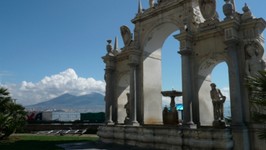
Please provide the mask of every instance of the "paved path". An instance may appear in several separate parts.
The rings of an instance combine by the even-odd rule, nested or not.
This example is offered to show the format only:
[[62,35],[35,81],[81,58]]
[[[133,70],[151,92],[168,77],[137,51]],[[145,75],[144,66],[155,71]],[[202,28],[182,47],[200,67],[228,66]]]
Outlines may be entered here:
[[[137,147],[129,146],[125,146],[114,144],[106,144],[102,143],[99,141],[91,141],[89,142],[85,142],[69,143],[57,145],[58,146],[64,148],[66,150],[147,150],[149,149],[144,149]],[[84,134],[80,136],[89,137],[99,137],[95,134]]]
[[56,145],[63,148],[66,150],[146,150],[148,149],[143,149],[136,147],[128,146],[124,146],[112,144],[105,144],[98,142],[81,142],[77,143],[71,143]]
[[[151,150],[149,149],[142,149],[138,147],[127,146],[123,146],[115,144],[105,144],[98,141],[92,141],[88,142],[81,142],[69,143],[56,145],[58,146],[65,149],[66,150]],[[99,137],[95,134],[84,134],[80,136],[83,137]],[[31,136],[37,135],[35,136],[40,136],[36,134],[27,134]],[[28,135],[26,134],[14,134],[18,136],[23,135]],[[54,135],[50,135],[48,136],[52,136]],[[70,135],[65,135],[68,136]]]

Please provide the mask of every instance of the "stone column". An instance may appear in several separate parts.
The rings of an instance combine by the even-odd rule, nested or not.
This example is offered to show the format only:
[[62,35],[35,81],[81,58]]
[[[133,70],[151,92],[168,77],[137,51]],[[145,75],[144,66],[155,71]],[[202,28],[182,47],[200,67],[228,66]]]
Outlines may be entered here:
[[106,96],[105,94],[106,107],[105,111],[106,115],[106,124],[111,125],[113,125],[114,124],[112,118],[113,105],[113,101],[112,96],[113,98],[113,94],[112,89],[113,91],[112,82],[112,75],[114,70],[110,68],[106,69],[105,68],[106,78],[107,78],[106,81]]
[[178,52],[182,57],[182,87],[183,105],[184,109],[183,111],[184,115],[184,119],[183,122],[186,126],[186,124],[190,125],[195,123],[193,123],[192,112],[192,97],[193,93],[192,92],[191,80],[190,59],[191,51],[189,50],[183,50]]
[[195,107],[193,103],[192,104],[193,98],[193,89],[191,75],[192,73],[191,62],[190,58],[192,53],[191,45],[192,41],[192,37],[189,33],[185,32],[182,33],[178,35],[174,35],[176,36],[174,37],[180,41],[180,51],[178,52],[181,56],[182,66],[182,86],[183,106],[184,108],[183,113],[184,117],[183,122],[184,125],[190,125],[194,124],[193,121],[193,113],[192,108],[194,108]]
[[229,57],[229,71],[230,95],[231,105],[232,123],[231,125],[233,137],[236,144],[235,145],[234,149],[239,150],[248,150],[250,147],[248,132],[248,130],[244,122],[244,114],[242,94],[240,90],[241,89],[240,76],[239,60],[238,57],[239,57],[237,43],[239,42],[236,40],[230,40],[225,42],[226,43]]
[[231,109],[232,115],[232,124],[237,125],[242,125],[243,123],[243,111],[241,94],[240,87],[240,76],[238,58],[236,42],[226,42],[230,59],[229,66],[229,81],[231,102],[231,106],[232,110]]
[[134,126],[138,126],[139,124],[137,120],[137,88],[136,90],[137,84],[137,77],[136,73],[138,62],[137,56],[130,56],[130,63],[128,64],[130,67],[130,112],[131,110],[130,115],[131,122],[130,124]]
[[106,82],[105,103],[106,101],[105,108],[105,117],[106,117],[105,121],[107,125],[112,125],[114,124],[113,119],[113,111],[115,102],[114,99],[114,86],[113,82],[114,78],[114,70],[115,72],[114,60],[113,56],[107,55],[103,57],[104,61],[106,64],[105,74],[104,78]]

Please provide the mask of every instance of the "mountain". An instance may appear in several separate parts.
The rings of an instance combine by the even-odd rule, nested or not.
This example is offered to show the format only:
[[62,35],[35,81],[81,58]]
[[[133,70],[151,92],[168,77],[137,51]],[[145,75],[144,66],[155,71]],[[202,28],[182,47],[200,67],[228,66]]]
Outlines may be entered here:
[[60,110],[70,112],[103,112],[105,107],[104,96],[98,93],[93,93],[85,95],[79,96],[75,96],[67,93],[47,101],[39,103],[32,105],[26,106],[27,111],[28,110],[39,111],[51,110],[55,110],[59,111]]

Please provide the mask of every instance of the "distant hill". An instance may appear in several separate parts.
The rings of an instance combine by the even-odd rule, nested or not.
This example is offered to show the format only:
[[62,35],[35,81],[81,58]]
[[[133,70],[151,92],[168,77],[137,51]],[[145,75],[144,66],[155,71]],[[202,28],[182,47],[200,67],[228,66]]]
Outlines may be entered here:
[[103,112],[105,107],[104,96],[98,93],[93,93],[89,94],[80,96],[76,96],[69,94],[64,94],[62,95],[47,101],[32,105],[26,106],[26,109],[29,110],[39,111],[52,110],[62,111],[71,112]]

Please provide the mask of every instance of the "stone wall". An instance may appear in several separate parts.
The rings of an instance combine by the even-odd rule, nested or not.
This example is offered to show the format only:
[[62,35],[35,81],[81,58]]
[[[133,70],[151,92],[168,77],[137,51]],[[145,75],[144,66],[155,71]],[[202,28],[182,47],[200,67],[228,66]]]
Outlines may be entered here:
[[213,150],[211,149],[228,150],[233,149],[233,141],[230,129],[221,129],[207,128],[193,129],[179,128],[171,126],[144,126],[140,127],[126,126],[100,126],[97,133],[101,141],[105,143],[136,146],[143,148],[153,149],[168,150]]

